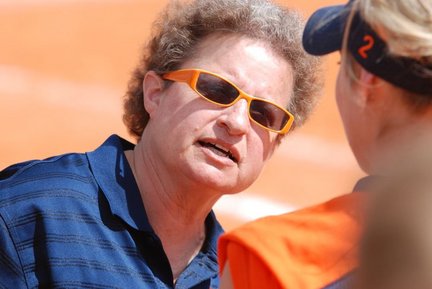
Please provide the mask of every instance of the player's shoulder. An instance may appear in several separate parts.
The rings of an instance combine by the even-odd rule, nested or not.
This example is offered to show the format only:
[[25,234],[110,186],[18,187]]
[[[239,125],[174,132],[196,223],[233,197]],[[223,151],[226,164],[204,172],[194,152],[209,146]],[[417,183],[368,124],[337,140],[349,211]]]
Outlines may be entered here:
[[234,229],[228,234],[230,238],[236,239],[255,240],[260,239],[264,236],[271,236],[271,239],[282,239],[285,243],[288,239],[298,240],[300,235],[306,237],[312,234],[315,235],[334,236],[335,232],[346,230],[340,227],[340,223],[352,228],[357,228],[362,219],[363,206],[362,201],[365,194],[357,193],[349,193],[351,194],[342,195],[321,203],[283,214],[268,216],[246,223]]
[[52,189],[60,186],[68,188],[68,184],[85,183],[91,183],[92,180],[87,159],[85,154],[75,153],[69,153],[48,158],[41,160],[32,160],[14,164],[0,171],[0,199],[7,198],[9,194],[15,195],[24,193],[27,191],[34,191]]
[[38,160],[30,160],[14,164],[7,167],[0,172],[0,182],[8,182],[12,181],[17,178],[24,176],[38,175],[46,173],[49,173],[65,171],[74,171],[86,163],[86,159],[84,154],[76,153],[69,153]]

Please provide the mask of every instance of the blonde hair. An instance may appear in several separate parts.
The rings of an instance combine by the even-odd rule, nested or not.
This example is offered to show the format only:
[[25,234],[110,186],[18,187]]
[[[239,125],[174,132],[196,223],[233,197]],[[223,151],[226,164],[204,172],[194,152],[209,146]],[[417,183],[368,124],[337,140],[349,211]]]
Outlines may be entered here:
[[[422,73],[432,80],[432,0],[357,0],[353,5],[350,16],[346,25],[342,51],[342,56],[345,64],[343,68],[347,71],[353,81],[358,83],[360,82],[357,75],[359,65],[349,53],[347,47],[348,35],[353,17],[358,11],[361,16],[382,39],[386,42],[388,53],[397,57],[406,57],[414,59],[425,65]],[[400,89],[403,100],[416,111],[420,111],[432,104],[432,95],[419,94],[404,89]]]
[[412,58],[432,64],[432,1],[428,0],[362,0],[357,3],[362,18],[380,35],[387,44],[390,54]]

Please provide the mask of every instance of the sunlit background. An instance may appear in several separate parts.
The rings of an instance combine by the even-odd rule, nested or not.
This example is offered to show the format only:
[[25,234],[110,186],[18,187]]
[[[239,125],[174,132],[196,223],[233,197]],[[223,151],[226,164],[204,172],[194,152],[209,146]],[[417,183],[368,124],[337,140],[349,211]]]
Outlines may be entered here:
[[[14,163],[30,159],[39,159],[68,152],[83,152],[95,149],[112,133],[131,140],[122,123],[122,100],[130,74],[139,58],[139,53],[150,32],[151,24],[167,1],[159,0],[0,0],[0,170]],[[355,182],[362,174],[351,153],[344,137],[334,98],[334,92],[338,55],[334,54],[326,58],[325,65],[326,89],[320,104],[308,123],[297,131],[289,135],[270,161],[257,182],[246,191],[234,196],[226,196],[220,200],[215,209],[219,219],[228,230],[242,223],[266,215],[283,213],[317,203],[342,194],[350,192]],[[346,2],[339,0],[287,0],[280,2],[287,6],[298,8],[306,18],[317,7]]]

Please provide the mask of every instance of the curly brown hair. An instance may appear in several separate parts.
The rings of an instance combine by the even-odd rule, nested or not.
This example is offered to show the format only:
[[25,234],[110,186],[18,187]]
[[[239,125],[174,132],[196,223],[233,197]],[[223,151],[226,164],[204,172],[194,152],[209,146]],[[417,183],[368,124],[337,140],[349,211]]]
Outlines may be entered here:
[[293,96],[287,108],[295,117],[294,126],[300,126],[307,118],[315,105],[323,83],[320,74],[320,62],[318,58],[307,54],[302,47],[301,40],[304,21],[298,12],[265,0],[209,0],[181,1],[177,0],[171,2],[153,24],[152,37],[144,48],[140,62],[133,72],[124,101],[124,111],[123,120],[132,135],[139,141],[150,117],[144,108],[142,84],[145,74],[152,70],[159,74],[178,69],[187,60],[194,56],[198,44],[209,35],[215,33],[233,33],[265,41],[292,66],[294,75],[294,91],[286,92]]

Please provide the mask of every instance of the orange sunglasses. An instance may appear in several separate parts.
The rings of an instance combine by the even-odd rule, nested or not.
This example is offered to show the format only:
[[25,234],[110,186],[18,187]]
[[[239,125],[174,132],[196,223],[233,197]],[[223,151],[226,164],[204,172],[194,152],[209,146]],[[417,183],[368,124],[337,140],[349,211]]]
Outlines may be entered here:
[[281,134],[284,134],[288,132],[294,120],[294,116],[282,107],[270,101],[249,95],[232,83],[223,77],[215,73],[200,69],[184,69],[165,73],[162,77],[167,80],[187,83],[196,93],[208,101],[223,107],[227,107],[235,104],[238,100],[243,99],[247,100],[249,118],[257,124],[267,130]]

